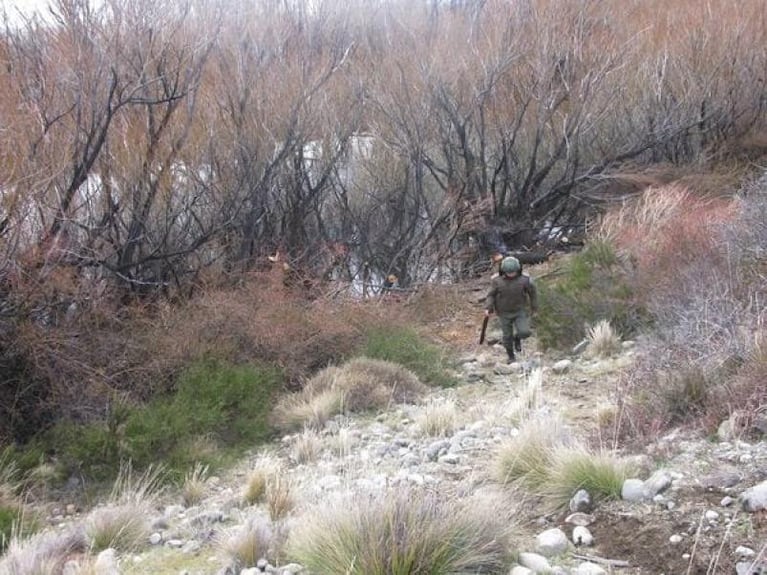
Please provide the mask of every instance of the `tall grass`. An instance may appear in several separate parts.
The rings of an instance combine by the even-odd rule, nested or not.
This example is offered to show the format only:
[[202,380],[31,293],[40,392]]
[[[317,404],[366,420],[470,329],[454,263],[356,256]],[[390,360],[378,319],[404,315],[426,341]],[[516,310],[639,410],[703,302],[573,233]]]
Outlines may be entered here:
[[508,566],[509,550],[508,525],[497,510],[485,509],[459,501],[438,498],[436,494],[422,491],[399,491],[371,497],[357,496],[341,505],[333,503],[317,508],[294,529],[288,542],[288,555],[315,573],[341,573],[351,575],[407,575],[415,573],[447,574],[454,573],[496,573]]
[[164,472],[161,467],[150,467],[142,473],[136,475],[129,465],[123,465],[114,484],[111,496],[107,504],[92,511],[86,520],[86,533],[92,550],[99,551],[111,548],[123,551],[135,551],[148,544],[148,539],[150,534],[149,517],[162,491],[162,477]]
[[502,446],[496,461],[496,476],[502,483],[520,486],[529,493],[540,498],[546,507],[556,509],[565,508],[573,495],[580,489],[586,489],[594,500],[619,498],[624,480],[630,475],[631,467],[626,462],[608,452],[594,452],[576,442],[556,420],[539,417],[530,420],[522,426],[520,433]]
[[384,409],[395,403],[411,402],[421,397],[428,389],[409,369],[389,361],[360,357],[349,361],[340,366],[330,366],[320,371],[311,378],[300,392],[281,398],[272,413],[272,421],[279,429],[292,430],[305,426],[316,427],[323,425],[330,418],[341,413],[350,413],[376,409]]

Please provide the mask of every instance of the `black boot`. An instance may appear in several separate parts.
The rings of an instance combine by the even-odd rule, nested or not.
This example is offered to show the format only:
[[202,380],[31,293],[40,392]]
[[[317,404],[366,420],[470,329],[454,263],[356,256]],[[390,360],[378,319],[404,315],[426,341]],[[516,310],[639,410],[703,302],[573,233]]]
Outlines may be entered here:
[[518,337],[514,337],[514,348],[517,352],[521,352],[522,348],[521,347],[521,339]]
[[515,352],[512,346],[506,348],[507,353],[508,357],[508,363],[512,363],[516,362]]

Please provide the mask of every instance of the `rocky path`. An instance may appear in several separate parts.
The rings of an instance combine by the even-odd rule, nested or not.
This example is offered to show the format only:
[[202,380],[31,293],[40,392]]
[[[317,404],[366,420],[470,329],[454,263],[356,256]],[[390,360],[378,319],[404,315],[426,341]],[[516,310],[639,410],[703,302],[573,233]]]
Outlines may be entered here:
[[[583,357],[551,358],[527,351],[518,364],[506,365],[501,347],[471,348],[458,362],[459,386],[449,389],[436,389],[419,405],[398,405],[380,414],[337,418],[321,432],[307,432],[286,436],[269,448],[253,454],[225,476],[207,478],[202,503],[184,507],[178,497],[165,500],[154,518],[151,545],[140,552],[103,555],[97,574],[234,574],[217,542],[255,516],[267,513],[262,506],[243,505],[242,490],[251,469],[267,460],[279,467],[295,504],[286,523],[301,521],[302,512],[319,502],[398,485],[422,486],[459,497],[481,495],[513,504],[519,516],[520,563],[510,573],[626,574],[735,573],[742,575],[767,574],[767,444],[735,440],[711,440],[677,432],[660,438],[641,453],[622,454],[636,462],[637,476],[624,486],[624,500],[584,507],[579,515],[571,516],[580,504],[571,501],[572,508],[552,513],[537,505],[535,498],[499,485],[494,476],[495,456],[503,443],[518,432],[520,423],[533,412],[561,418],[583,441],[595,439],[596,422],[611,410],[616,381],[631,366],[637,351],[626,341],[622,353],[610,359],[590,360]],[[271,566],[264,560],[259,566],[240,571],[246,575],[263,572],[300,574],[300,565]],[[53,524],[73,523],[79,518],[57,510]],[[611,437],[602,437],[604,447],[610,447]],[[75,560],[69,573],[78,573]]]
[[[376,416],[338,418],[320,434],[306,432],[285,437],[267,455],[280,464],[296,498],[295,517],[314,503],[358,491],[379,490],[395,485],[418,485],[456,494],[484,494],[501,499],[524,497],[500,487],[493,478],[494,455],[501,444],[515,433],[524,411],[535,410],[560,416],[583,439],[592,438],[598,417],[613,408],[609,399],[623,370],[630,369],[635,352],[628,342],[619,356],[604,360],[589,360],[578,357],[557,361],[528,353],[518,365],[505,365],[501,349],[483,348],[465,356],[459,361],[461,385],[453,389],[435,390],[423,404],[398,406]],[[655,574],[698,573],[763,573],[766,534],[764,483],[754,497],[751,511],[745,510],[741,499],[767,477],[767,445],[734,440],[714,442],[676,432],[663,437],[640,454],[624,454],[634,459],[638,470],[633,492],[626,486],[626,499],[588,509],[588,519],[567,519],[572,510],[551,514],[537,508],[533,499],[520,506],[526,513],[520,522],[521,564],[511,571],[515,575],[535,572]],[[153,539],[156,549],[140,556],[120,559],[125,573],[156,573],[167,564],[170,550],[189,557],[190,567],[177,566],[172,573],[225,573],[221,560],[206,542],[210,532],[245,521],[254,510],[241,506],[240,491],[250,467],[265,455],[260,452],[224,479],[210,479],[211,496],[196,509],[173,505],[166,507]],[[589,545],[575,545],[572,540],[578,522],[587,529]],[[428,422],[442,429],[440,435],[429,435]]]

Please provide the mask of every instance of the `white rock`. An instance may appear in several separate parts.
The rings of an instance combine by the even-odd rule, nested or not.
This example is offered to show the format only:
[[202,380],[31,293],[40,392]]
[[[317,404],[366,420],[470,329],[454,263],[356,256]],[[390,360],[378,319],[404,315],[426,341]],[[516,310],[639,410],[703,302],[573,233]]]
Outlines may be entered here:
[[589,530],[584,526],[577,526],[573,529],[572,536],[572,540],[575,545],[591,546],[593,543],[593,537]]
[[94,564],[94,575],[120,575],[120,571],[117,560],[117,555],[115,549],[109,548],[99,553]]
[[536,573],[548,573],[551,569],[551,565],[546,557],[536,553],[526,552],[519,553],[518,561],[520,565],[529,569]]
[[518,565],[513,567],[509,573],[509,575],[534,575],[535,571],[520,565]]
[[672,544],[677,544],[682,542],[683,538],[678,534],[674,534],[669,537],[669,542]]
[[159,545],[163,540],[162,534],[158,532],[155,532],[150,535],[149,541],[151,545]]
[[750,558],[755,556],[755,551],[749,547],[743,546],[738,546],[735,550],[735,554],[742,558]]
[[754,512],[767,509],[767,480],[760,483],[743,492],[740,497],[744,510],[748,512]]
[[657,494],[661,493],[670,487],[672,483],[672,478],[668,471],[661,469],[659,469],[652,474],[648,479],[644,481],[644,486],[645,490],[649,496],[653,496]]
[[571,572],[572,575],[607,575],[607,571],[602,567],[595,563],[589,562],[585,562],[575,567]]
[[715,521],[719,519],[719,513],[713,510],[707,510],[704,515],[705,519],[708,521]]
[[621,496],[623,500],[631,502],[637,502],[642,501],[648,497],[645,489],[644,482],[639,479],[631,478],[624,481],[621,492]]
[[562,554],[568,549],[569,544],[567,536],[560,528],[552,528],[540,533],[536,538],[536,542],[537,552],[547,557],[550,557]]
[[573,364],[572,360],[564,359],[559,361],[552,365],[551,370],[556,374],[561,374],[565,373],[570,370]]

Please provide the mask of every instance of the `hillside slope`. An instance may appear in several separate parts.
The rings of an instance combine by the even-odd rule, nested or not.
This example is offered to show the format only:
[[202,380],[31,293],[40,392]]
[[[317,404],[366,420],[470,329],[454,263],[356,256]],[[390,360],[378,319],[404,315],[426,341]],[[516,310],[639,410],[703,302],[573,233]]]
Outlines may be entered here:
[[[378,413],[339,415],[320,428],[284,435],[280,440],[253,453],[229,471],[213,477],[201,472],[197,478],[198,497],[168,492],[159,495],[145,512],[152,528],[133,548],[102,551],[88,556],[72,546],[63,573],[148,574],[305,573],[286,552],[266,550],[247,564],[235,561],[237,544],[255,523],[269,526],[274,535],[289,533],[320,514],[328,514],[388,490],[426,490],[452,502],[463,502],[508,521],[520,565],[504,571],[519,574],[535,572],[652,574],[665,573],[762,573],[767,567],[767,442],[750,443],[728,436],[707,438],[679,429],[633,451],[616,449],[610,423],[620,421],[619,384],[643,352],[640,344],[626,341],[612,357],[592,357],[587,347],[578,353],[539,353],[536,340],[527,341],[519,362],[508,366],[501,346],[477,346],[483,281],[460,287],[465,306],[426,328],[453,347],[459,385],[449,389],[432,389],[419,403],[394,404]],[[499,480],[499,453],[532,425],[563,430],[569,442],[597,458],[607,453],[630,466],[633,481],[623,486],[625,498],[587,504],[571,501],[558,508],[544,488],[525,488]],[[61,548],[61,537],[76,537],[94,524],[94,516],[108,505],[92,509],[72,500],[53,503],[45,508],[47,529],[24,546],[11,548],[0,564],[0,574],[32,572],[16,569],[34,552]],[[249,498],[244,495],[257,470],[268,469],[283,498]],[[575,545],[572,541],[574,529],[587,529],[594,543]],[[562,548],[562,534],[571,541]],[[491,328],[489,342],[498,340]]]

